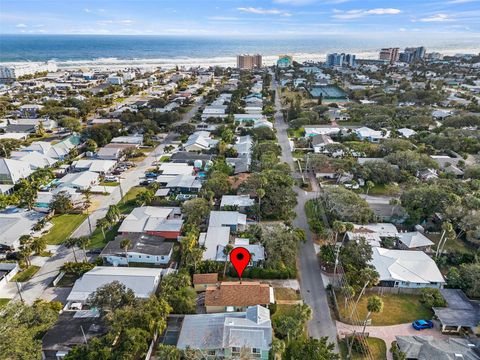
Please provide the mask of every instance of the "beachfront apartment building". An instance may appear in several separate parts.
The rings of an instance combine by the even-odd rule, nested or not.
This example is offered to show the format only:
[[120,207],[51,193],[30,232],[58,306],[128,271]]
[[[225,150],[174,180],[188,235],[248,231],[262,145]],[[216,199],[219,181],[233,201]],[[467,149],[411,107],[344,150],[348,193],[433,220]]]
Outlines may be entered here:
[[247,69],[261,68],[262,66],[262,55],[258,54],[250,55],[247,54],[237,55],[237,68],[242,69]]

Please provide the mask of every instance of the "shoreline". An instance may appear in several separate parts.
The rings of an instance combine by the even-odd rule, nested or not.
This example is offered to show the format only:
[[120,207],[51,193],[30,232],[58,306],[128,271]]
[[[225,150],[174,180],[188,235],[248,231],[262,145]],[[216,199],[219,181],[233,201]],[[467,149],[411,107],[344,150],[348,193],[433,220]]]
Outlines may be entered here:
[[[55,61],[59,70],[73,70],[87,67],[87,68],[103,70],[110,69],[120,69],[128,67],[145,68],[155,67],[172,68],[177,66],[184,67],[209,67],[213,66],[228,67],[236,66],[236,56],[221,56],[217,57],[209,57],[187,58],[189,57],[165,58],[121,59],[116,57],[79,60],[71,60],[45,59],[45,61],[0,61],[0,65],[7,66],[37,63],[38,64],[51,60]],[[312,61],[325,61],[327,53],[320,52],[318,53],[290,53],[294,60],[299,62]],[[428,52],[438,52],[444,55],[454,55],[460,53],[471,53],[478,54],[480,49],[469,48],[449,49],[430,48]],[[378,49],[360,52],[351,51],[357,56],[357,59],[378,59]],[[280,54],[276,55],[263,55],[263,64],[267,66],[274,65]]]

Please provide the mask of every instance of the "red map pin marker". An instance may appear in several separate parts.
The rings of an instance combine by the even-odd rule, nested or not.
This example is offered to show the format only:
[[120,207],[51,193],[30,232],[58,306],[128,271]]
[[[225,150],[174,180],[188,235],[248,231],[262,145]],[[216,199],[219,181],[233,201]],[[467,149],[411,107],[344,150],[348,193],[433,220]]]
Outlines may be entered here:
[[250,262],[251,256],[250,252],[245,248],[241,247],[238,247],[233,249],[230,253],[230,261],[233,265],[240,279],[241,279],[244,270]]

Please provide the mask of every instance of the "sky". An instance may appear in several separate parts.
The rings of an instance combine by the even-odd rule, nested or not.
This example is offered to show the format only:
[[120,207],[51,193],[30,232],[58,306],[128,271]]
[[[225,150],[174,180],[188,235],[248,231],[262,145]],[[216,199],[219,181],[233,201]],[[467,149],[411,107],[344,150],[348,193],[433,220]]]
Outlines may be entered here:
[[161,35],[267,37],[312,36],[334,34],[346,34],[375,37],[392,35],[408,37],[412,33],[424,35],[458,37],[480,37],[480,0],[85,0],[0,0],[0,34],[91,34],[114,35]]

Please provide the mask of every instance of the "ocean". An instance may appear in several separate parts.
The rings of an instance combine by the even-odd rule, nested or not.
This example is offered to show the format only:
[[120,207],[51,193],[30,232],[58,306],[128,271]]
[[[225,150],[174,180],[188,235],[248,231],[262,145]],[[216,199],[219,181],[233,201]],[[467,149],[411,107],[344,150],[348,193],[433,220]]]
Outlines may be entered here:
[[421,42],[418,38],[412,39],[407,38],[392,40],[388,38],[377,37],[373,39],[338,35],[319,36],[306,38],[287,37],[283,38],[260,38],[256,39],[166,36],[129,36],[81,35],[0,35],[0,63],[40,62],[51,60],[56,60],[60,68],[73,68],[87,66],[115,68],[128,65],[143,66],[183,66],[235,65],[237,54],[248,53],[259,53],[263,55],[265,65],[273,64],[280,54],[291,54],[296,61],[315,60],[323,60],[328,52],[346,52],[353,53],[362,58],[377,58],[380,47],[400,46],[398,47],[426,45],[428,51],[438,51],[446,54],[461,53],[478,53],[480,49],[478,39],[445,39],[440,37]]

